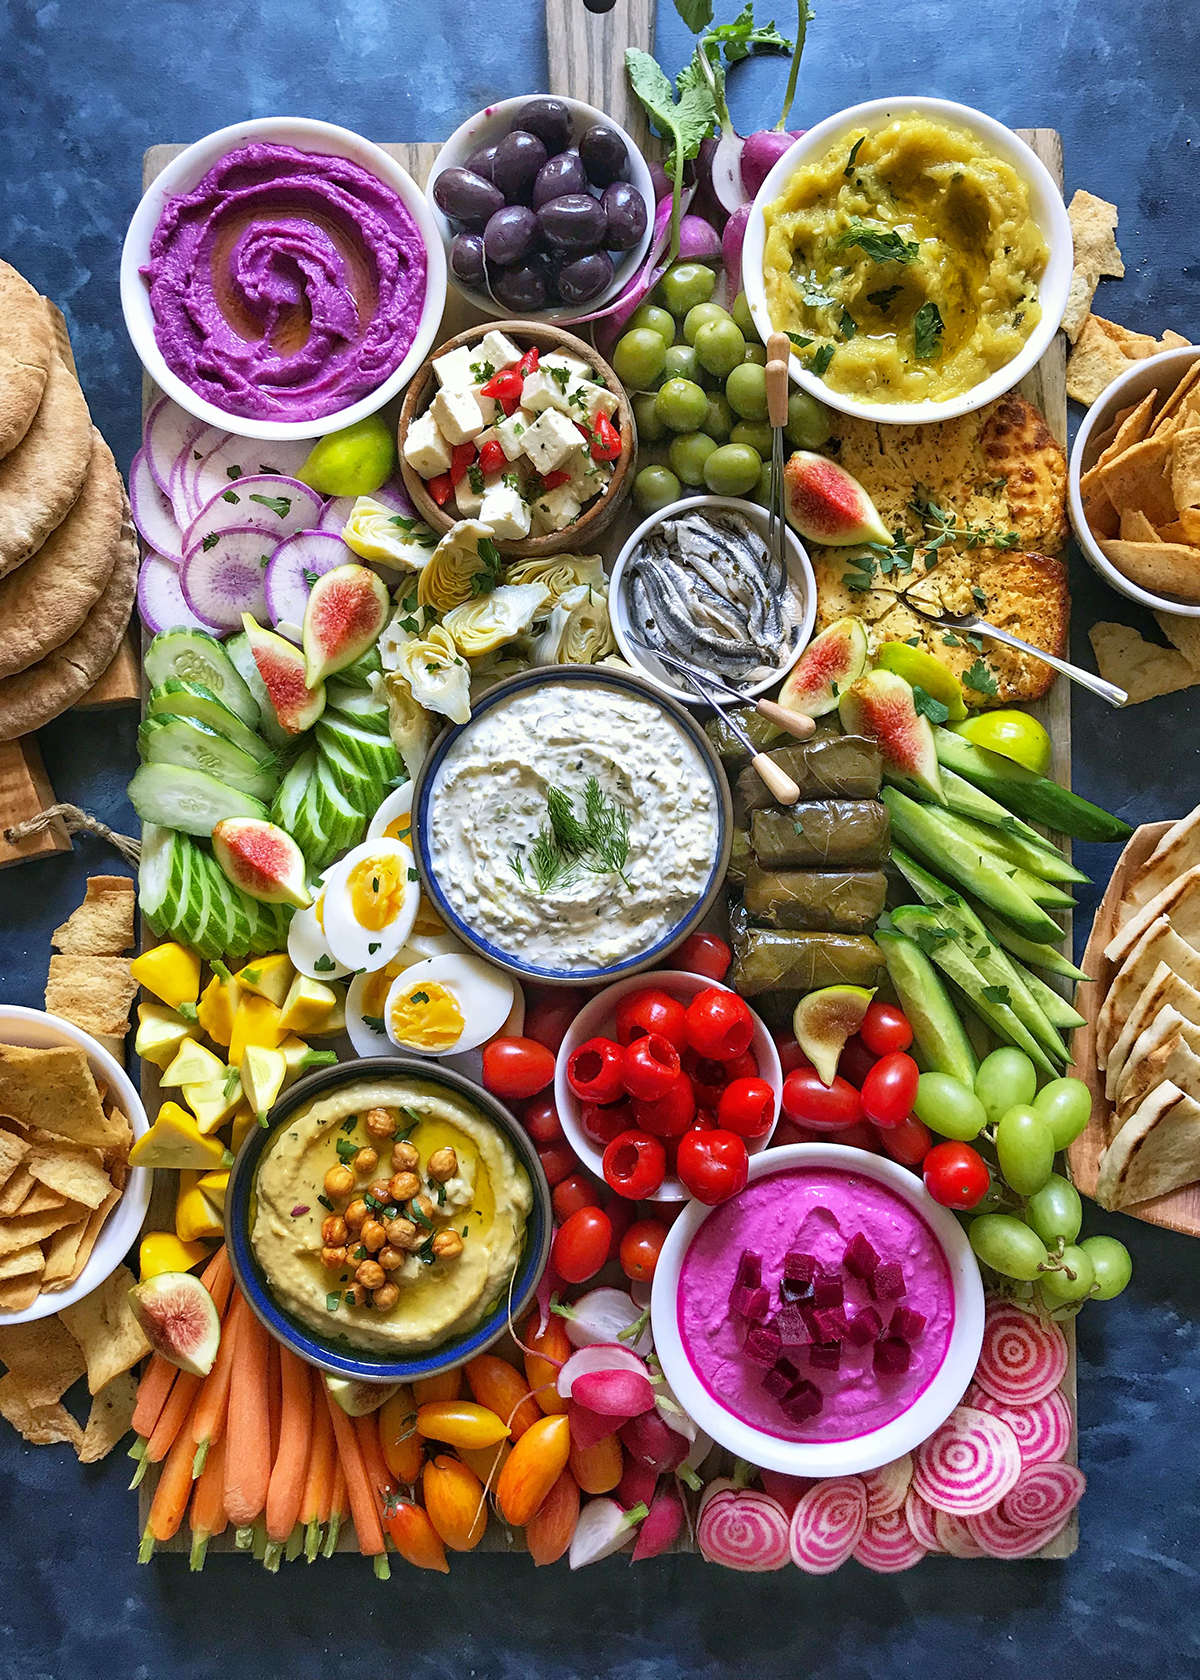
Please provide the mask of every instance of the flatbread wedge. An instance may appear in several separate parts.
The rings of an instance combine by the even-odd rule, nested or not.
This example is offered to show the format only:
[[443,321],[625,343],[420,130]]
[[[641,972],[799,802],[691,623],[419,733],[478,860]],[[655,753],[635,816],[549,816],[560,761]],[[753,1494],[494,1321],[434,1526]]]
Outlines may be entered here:
[[1180,937],[1190,941],[1194,936],[1200,944],[1200,865],[1176,877],[1161,891],[1137,909],[1127,909],[1123,903],[1118,909],[1118,930],[1105,949],[1105,956],[1110,962],[1121,964],[1148,927],[1161,915],[1169,916],[1173,927]]
[[1135,1112],[1145,1098],[1159,1085],[1170,1082],[1195,1100],[1200,1101],[1200,1059],[1177,1031],[1147,1055],[1131,1070],[1127,1070],[1116,1112],[1117,1121],[1122,1124]]
[[1108,1056],[1106,1068],[1106,1094],[1110,1102],[1115,1100],[1119,1082],[1127,1060],[1138,1038],[1165,1005],[1169,1005],[1196,1027],[1200,1029],[1200,993],[1168,968],[1165,963],[1160,963],[1146,988],[1133,1007],[1117,1041]]
[[1168,917],[1160,915],[1146,930],[1142,937],[1131,950],[1110,985],[1097,1022],[1097,1065],[1104,1069],[1109,1049],[1115,1042],[1128,1015],[1161,962],[1200,992],[1200,952],[1176,933]]
[[1154,1089],[1124,1124],[1102,1157],[1096,1191],[1097,1202],[1110,1209],[1130,1206],[1176,1190],[1200,1178],[1200,1104],[1168,1080]]

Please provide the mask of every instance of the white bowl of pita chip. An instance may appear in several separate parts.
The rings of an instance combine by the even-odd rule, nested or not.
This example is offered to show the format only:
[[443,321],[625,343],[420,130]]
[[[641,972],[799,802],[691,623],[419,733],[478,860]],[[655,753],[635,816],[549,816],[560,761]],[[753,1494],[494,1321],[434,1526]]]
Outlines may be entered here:
[[64,1018],[16,1005],[0,1005],[0,1324],[27,1323],[56,1313],[87,1296],[110,1277],[136,1240],[148,1206],[152,1180],[150,1169],[127,1167],[129,1148],[150,1126],[136,1088],[112,1055],[87,1033]]

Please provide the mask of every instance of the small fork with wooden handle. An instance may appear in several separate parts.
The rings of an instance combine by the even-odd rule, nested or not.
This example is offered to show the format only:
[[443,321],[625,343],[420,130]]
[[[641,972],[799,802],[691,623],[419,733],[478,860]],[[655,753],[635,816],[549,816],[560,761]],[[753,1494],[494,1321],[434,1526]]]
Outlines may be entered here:
[[788,420],[790,343],[785,333],[773,332],[768,338],[765,373],[768,420],[772,430],[772,452],[769,509],[769,544],[783,575],[787,576],[787,560],[785,538],[784,430]]

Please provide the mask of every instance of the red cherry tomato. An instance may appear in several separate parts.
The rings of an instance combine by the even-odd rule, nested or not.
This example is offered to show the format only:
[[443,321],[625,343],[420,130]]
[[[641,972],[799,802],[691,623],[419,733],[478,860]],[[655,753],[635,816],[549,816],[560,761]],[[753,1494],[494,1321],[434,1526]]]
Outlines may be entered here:
[[544,1045],[526,1037],[500,1037],[492,1040],[483,1047],[482,1081],[485,1089],[505,1099],[521,1099],[535,1096],[553,1082],[556,1057]]
[[651,1033],[635,1039],[624,1050],[623,1077],[626,1090],[637,1100],[654,1102],[666,1096],[679,1076],[681,1066],[679,1052],[673,1044],[661,1034]]
[[564,1141],[538,1149],[538,1155],[548,1182],[552,1188],[578,1169],[578,1159],[570,1145]]
[[620,433],[606,415],[599,414],[596,419],[593,438],[590,447],[591,457],[597,461],[611,461],[617,459],[621,452]]
[[591,1278],[606,1263],[613,1229],[607,1214],[597,1207],[583,1207],[571,1215],[555,1233],[552,1248],[552,1263],[560,1276],[568,1283],[581,1283]]
[[680,1136],[692,1122],[697,1107],[691,1081],[686,1073],[680,1072],[666,1095],[654,1102],[634,1101],[635,1124],[641,1129],[661,1138]]
[[475,459],[476,451],[474,443],[469,441],[459,445],[452,446],[450,476],[453,484],[457,485],[466,474],[468,469]]
[[748,1005],[736,993],[710,988],[701,992],[693,999],[686,1012],[687,1033],[690,1045],[698,1054],[723,1062],[732,1061],[748,1050],[754,1031],[754,1020]]
[[489,439],[482,444],[479,450],[479,468],[486,477],[505,470],[507,460],[502,446],[497,439]]
[[877,1057],[869,1051],[859,1036],[855,1034],[850,1037],[844,1046],[838,1061],[838,1074],[861,1092],[863,1082],[876,1063]]
[[748,1155],[744,1140],[733,1133],[719,1128],[712,1131],[688,1131],[679,1141],[676,1168],[679,1177],[688,1193],[707,1205],[716,1205],[740,1191],[747,1181]]
[[878,1060],[864,1079],[861,1092],[863,1109],[868,1118],[878,1126],[884,1128],[897,1125],[907,1117],[917,1096],[919,1072],[916,1062],[904,1052],[892,1052]]
[[522,392],[523,376],[515,367],[500,371],[482,387],[482,394],[502,403],[511,400],[519,401]]
[[623,1271],[631,1280],[646,1282],[652,1279],[662,1247],[668,1234],[668,1228],[661,1220],[651,1218],[638,1221],[631,1225],[620,1245],[620,1260]]
[[571,1053],[567,1066],[567,1079],[571,1089],[582,1100],[604,1103],[618,1101],[625,1093],[623,1074],[623,1052],[621,1047],[609,1038],[597,1036],[587,1041]]
[[831,1086],[826,1087],[814,1070],[801,1068],[790,1073],[784,1081],[782,1095],[782,1112],[791,1122],[818,1132],[838,1131],[863,1120],[862,1103],[858,1093],[845,1079],[835,1076]]
[[602,1205],[610,1220],[613,1232],[608,1255],[608,1261],[618,1261],[620,1244],[631,1225],[635,1222],[636,1214],[635,1204],[610,1191]]
[[554,1186],[551,1199],[555,1219],[561,1224],[582,1207],[600,1207],[600,1198],[592,1182],[580,1172],[574,1172]]
[[537,346],[531,346],[522,356],[515,366],[515,372],[523,377],[538,370],[539,360],[539,350]]
[[530,1100],[524,1111],[523,1124],[530,1137],[539,1145],[552,1144],[563,1138],[564,1134],[560,1118],[552,1095],[544,1094]]
[[694,973],[712,980],[723,981],[732,961],[732,950],[726,942],[714,934],[699,932],[689,936],[672,956],[671,961],[673,967],[684,972]]
[[717,1122],[715,1112],[707,1107],[699,1107],[688,1129],[689,1130],[711,1131],[717,1129]]
[[785,1076],[796,1069],[811,1067],[811,1063],[793,1034],[777,1033],[773,1035],[780,1061],[782,1072]]
[[759,1077],[759,1067],[756,1059],[752,1052],[747,1052],[722,1064],[726,1083],[739,1079]]
[[565,483],[570,482],[571,475],[568,471],[560,469],[547,473],[541,477],[542,490],[549,490],[559,487]]
[[915,1116],[910,1115],[893,1128],[880,1128],[877,1134],[879,1143],[891,1158],[908,1167],[915,1168],[919,1166],[932,1147],[933,1139],[929,1129]]
[[450,497],[454,487],[451,476],[449,472],[435,476],[426,482],[426,489],[438,506],[443,506]]
[[639,1130],[632,1130],[620,1134],[609,1143],[604,1152],[603,1169],[605,1180],[616,1193],[632,1201],[641,1200],[653,1194],[661,1186],[666,1170],[665,1150],[659,1139]]
[[932,1198],[942,1206],[962,1211],[974,1208],[986,1193],[990,1184],[990,1176],[986,1162],[973,1148],[963,1142],[947,1141],[933,1146],[924,1158],[922,1168],[925,1185]]
[[547,995],[535,1001],[527,1010],[524,1030],[525,1036],[545,1046],[552,1054],[557,1055],[567,1030],[582,1006],[578,997],[565,993]]
[[882,1057],[894,1052],[907,1050],[913,1041],[912,1027],[901,1009],[889,1002],[871,1001],[858,1032],[863,1042],[874,1055]]
[[880,1135],[870,1123],[863,1121],[836,1132],[823,1135],[822,1141],[828,1141],[877,1153],[880,1149]]
[[754,1139],[766,1135],[775,1117],[775,1098],[771,1087],[763,1080],[756,1078],[740,1078],[731,1082],[722,1094],[717,1112],[717,1123],[719,1128],[730,1131],[744,1138]]
[[681,1002],[660,988],[648,988],[632,993],[621,999],[616,1008],[616,1035],[619,1043],[627,1046],[640,1036],[654,1033],[666,1037],[680,1053],[687,1048],[685,1009]]
[[608,1105],[585,1103],[581,1105],[580,1122],[587,1136],[597,1143],[605,1144],[621,1132],[633,1128],[635,1124],[632,1102],[627,1099],[617,1103]]
[[684,1051],[681,1065],[692,1081],[697,1106],[715,1110],[729,1078],[725,1064],[711,1058],[700,1056],[692,1049]]

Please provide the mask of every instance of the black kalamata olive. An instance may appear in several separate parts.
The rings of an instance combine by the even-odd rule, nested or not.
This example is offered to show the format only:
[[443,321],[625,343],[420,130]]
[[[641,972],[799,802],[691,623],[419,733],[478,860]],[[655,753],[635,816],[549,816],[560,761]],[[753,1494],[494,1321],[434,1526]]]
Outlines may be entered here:
[[578,152],[568,150],[550,158],[539,172],[534,184],[532,196],[532,205],[535,210],[551,200],[566,194],[582,194],[588,191],[587,175]]
[[522,130],[513,130],[497,144],[491,177],[507,203],[529,203],[537,175],[547,160],[547,150],[542,140],[533,134]]
[[558,270],[557,285],[559,295],[564,303],[573,305],[589,302],[603,292],[613,279],[614,269],[611,257],[606,251],[593,251],[563,264]]
[[499,303],[519,315],[544,308],[546,300],[546,283],[540,266],[529,262],[522,262],[508,268],[496,268],[491,275],[492,292]]
[[566,251],[582,251],[601,247],[606,243],[607,219],[601,202],[588,194],[566,194],[544,204],[536,213],[545,242],[552,247]]
[[487,261],[500,266],[508,266],[516,263],[527,255],[538,236],[539,228],[534,211],[523,205],[506,205],[495,212],[488,222],[483,236]]
[[496,150],[496,144],[478,148],[467,158],[464,167],[488,181],[492,182],[492,171]]
[[519,110],[514,128],[535,134],[544,144],[549,155],[553,155],[565,148],[571,140],[572,124],[570,109],[562,100],[548,96],[540,96],[527,101]]
[[624,252],[635,247],[644,235],[648,220],[648,214],[644,198],[638,190],[627,182],[615,181],[605,188],[600,200],[607,217],[607,247]]
[[490,182],[464,168],[455,167],[444,170],[434,183],[433,198],[438,207],[449,218],[462,222],[469,230],[481,232],[492,215],[504,205],[504,197],[500,190]]
[[476,233],[460,233],[452,240],[450,248],[450,268],[455,277],[464,285],[482,289],[485,283],[485,253],[483,236]]
[[595,185],[602,187],[624,177],[628,167],[628,153],[624,142],[616,132],[605,125],[597,124],[586,130],[579,142],[579,149],[589,180]]

